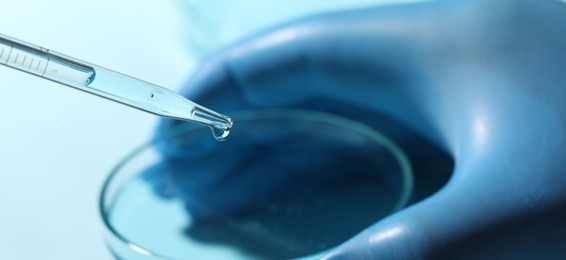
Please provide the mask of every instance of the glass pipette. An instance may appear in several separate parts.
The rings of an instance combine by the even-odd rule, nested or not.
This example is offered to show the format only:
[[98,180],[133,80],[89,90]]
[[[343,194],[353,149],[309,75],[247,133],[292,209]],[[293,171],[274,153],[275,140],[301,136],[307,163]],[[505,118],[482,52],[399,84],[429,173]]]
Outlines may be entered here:
[[145,111],[160,116],[203,124],[211,128],[216,139],[221,141],[226,139],[232,126],[232,120],[228,117],[199,105],[187,99],[168,89],[92,64],[28,43],[0,34],[0,64],[65,85]]

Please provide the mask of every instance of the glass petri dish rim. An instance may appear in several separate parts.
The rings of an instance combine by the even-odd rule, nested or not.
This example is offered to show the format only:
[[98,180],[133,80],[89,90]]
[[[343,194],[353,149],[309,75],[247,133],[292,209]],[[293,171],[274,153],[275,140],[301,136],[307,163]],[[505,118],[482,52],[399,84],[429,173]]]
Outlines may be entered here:
[[[376,130],[360,122],[336,115],[328,113],[310,110],[298,109],[256,109],[250,110],[235,111],[230,113],[237,127],[237,122],[242,121],[275,118],[304,120],[309,121],[320,122],[338,126],[361,134],[369,138],[385,148],[389,152],[393,155],[400,167],[403,180],[403,188],[402,193],[390,214],[402,209],[408,202],[412,194],[413,188],[413,174],[409,159],[399,146]],[[107,217],[109,213],[106,209],[111,209],[113,202],[106,206],[105,203],[109,188],[114,178],[128,162],[146,149],[157,143],[170,137],[182,133],[200,130],[193,125],[185,124],[174,128],[168,132],[157,136],[153,138],[149,141],[136,148],[117,163],[105,180],[103,184],[98,203],[100,217],[101,217],[105,228],[109,231],[111,235],[132,250],[143,255],[160,259],[175,259],[175,258],[147,250],[130,240],[115,229]]]

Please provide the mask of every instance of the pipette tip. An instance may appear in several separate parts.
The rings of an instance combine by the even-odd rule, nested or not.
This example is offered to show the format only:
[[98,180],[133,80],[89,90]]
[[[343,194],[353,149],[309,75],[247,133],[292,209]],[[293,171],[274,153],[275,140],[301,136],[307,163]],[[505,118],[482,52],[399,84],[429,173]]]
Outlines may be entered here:
[[216,140],[220,141],[224,141],[228,136],[232,127],[233,123],[232,119],[226,116],[205,108],[195,107],[192,112],[192,117],[193,115],[195,121],[206,125],[210,127]]

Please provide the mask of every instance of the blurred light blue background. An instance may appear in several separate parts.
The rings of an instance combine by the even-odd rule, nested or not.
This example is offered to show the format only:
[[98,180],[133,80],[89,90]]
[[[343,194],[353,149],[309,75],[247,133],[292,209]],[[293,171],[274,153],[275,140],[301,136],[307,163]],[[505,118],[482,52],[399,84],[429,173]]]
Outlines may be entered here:
[[[1,66],[0,67],[0,207],[0,249],[3,259],[111,259],[102,238],[102,226],[97,207],[100,187],[107,174],[124,155],[151,136],[157,117]],[[290,1],[189,1],[113,0],[85,1],[63,0],[42,1],[38,0],[3,1],[0,18],[0,33],[32,43],[176,90],[186,79],[200,57],[249,33],[266,28],[273,24],[314,12],[341,9],[378,3],[382,4],[413,1],[387,0],[327,1],[318,0]]]

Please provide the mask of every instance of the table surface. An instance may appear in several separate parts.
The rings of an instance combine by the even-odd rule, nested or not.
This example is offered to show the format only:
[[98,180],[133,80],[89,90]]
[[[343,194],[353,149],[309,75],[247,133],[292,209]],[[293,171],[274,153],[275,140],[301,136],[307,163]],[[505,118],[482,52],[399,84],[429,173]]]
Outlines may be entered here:
[[[0,66],[0,203],[2,210],[0,214],[0,249],[3,259],[112,259],[103,242],[102,226],[97,207],[100,188],[108,172],[126,153],[149,138],[157,121],[156,117],[67,87]],[[126,0],[122,1],[104,0],[86,2],[70,0],[38,1],[3,1],[0,18],[0,33],[32,43],[176,90],[187,77],[194,61],[180,38],[184,16],[174,1]]]

